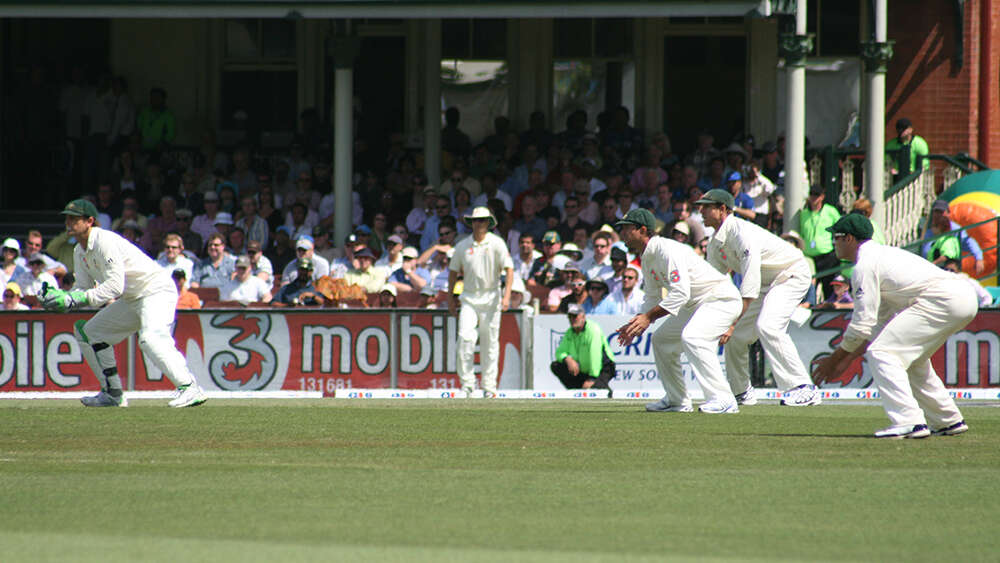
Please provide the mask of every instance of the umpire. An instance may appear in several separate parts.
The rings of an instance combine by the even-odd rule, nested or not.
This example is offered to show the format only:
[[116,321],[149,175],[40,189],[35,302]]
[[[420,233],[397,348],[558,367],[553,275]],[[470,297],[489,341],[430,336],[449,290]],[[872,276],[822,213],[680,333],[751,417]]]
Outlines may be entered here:
[[556,360],[551,365],[551,370],[567,389],[588,388],[609,389],[609,381],[615,376],[616,370],[611,350],[600,326],[592,321],[588,321],[582,307],[578,304],[571,304],[568,308],[568,315],[571,329],[565,333],[556,350]]

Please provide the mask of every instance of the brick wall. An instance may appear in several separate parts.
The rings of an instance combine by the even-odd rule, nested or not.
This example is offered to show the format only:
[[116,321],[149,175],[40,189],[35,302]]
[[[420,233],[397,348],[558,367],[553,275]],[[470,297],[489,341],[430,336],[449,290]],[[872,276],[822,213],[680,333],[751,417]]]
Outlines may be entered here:
[[[969,0],[966,4],[963,16],[965,28],[963,66],[958,66],[954,58],[956,33],[954,3],[937,0],[913,0],[908,2],[891,4],[889,11],[888,39],[895,41],[893,58],[890,62],[886,80],[887,140],[895,136],[894,123],[899,117],[908,117],[914,122],[915,130],[928,141],[932,152],[943,153],[968,152],[977,158],[981,154],[979,113],[981,57],[985,55],[990,63],[985,77],[993,86],[982,91],[988,92],[993,110],[992,123],[982,134],[986,135],[985,155],[991,167],[1000,167],[1000,94],[997,87],[998,66],[1000,62],[1000,33],[997,28],[1000,17],[1000,0]],[[991,5],[993,34],[987,53],[981,53],[980,24],[984,1]]]

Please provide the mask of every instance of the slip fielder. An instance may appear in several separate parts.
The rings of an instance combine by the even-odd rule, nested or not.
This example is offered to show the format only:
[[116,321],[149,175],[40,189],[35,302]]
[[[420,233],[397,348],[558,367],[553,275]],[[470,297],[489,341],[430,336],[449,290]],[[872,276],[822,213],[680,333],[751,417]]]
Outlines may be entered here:
[[751,405],[756,403],[750,377],[748,348],[758,338],[771,365],[777,387],[786,394],[780,404],[788,406],[805,406],[821,404],[821,396],[809,375],[788,332],[790,319],[809,289],[811,278],[810,267],[801,251],[763,228],[732,214],[734,198],[727,190],[711,189],[696,203],[701,204],[704,223],[715,230],[706,252],[707,261],[724,275],[733,270],[741,275],[742,314],[720,339],[725,346],[726,374],[739,404]]
[[667,395],[662,400],[645,405],[648,411],[663,412],[692,412],[691,399],[681,371],[680,355],[683,350],[707,399],[698,409],[707,413],[739,413],[737,403],[722,371],[717,352],[719,338],[735,321],[741,310],[740,295],[731,280],[714,269],[688,245],[655,235],[655,218],[649,210],[640,208],[629,211],[615,226],[630,251],[640,257],[645,293],[644,310],[619,329],[619,344],[626,346],[643,333],[658,318],[669,316],[652,335],[655,364]]
[[964,280],[905,250],[882,245],[870,240],[874,228],[864,215],[852,213],[844,216],[827,229],[834,234],[834,246],[838,257],[855,263],[852,280],[855,301],[851,320],[844,333],[840,346],[819,364],[813,375],[814,380],[820,383],[841,372],[859,355],[865,354],[884,407],[893,426],[875,432],[875,438],[923,438],[931,434],[954,435],[969,430],[959,410],[931,365],[930,357],[949,337],[970,322],[976,315],[978,306],[975,294]]
[[168,403],[172,407],[186,407],[202,404],[207,399],[187,367],[185,359],[175,346],[170,330],[176,309],[177,291],[169,275],[137,247],[116,233],[95,227],[96,207],[84,198],[68,203],[64,210],[66,230],[78,241],[74,249],[75,282],[71,291],[49,288],[41,300],[45,309],[62,312],[82,306],[104,307],[88,321],[78,320],[74,326],[74,333],[92,370],[100,383],[101,391],[97,395],[80,399],[88,407],[127,407],[112,347],[131,334],[138,332],[139,345],[145,355],[178,387],[179,395]]

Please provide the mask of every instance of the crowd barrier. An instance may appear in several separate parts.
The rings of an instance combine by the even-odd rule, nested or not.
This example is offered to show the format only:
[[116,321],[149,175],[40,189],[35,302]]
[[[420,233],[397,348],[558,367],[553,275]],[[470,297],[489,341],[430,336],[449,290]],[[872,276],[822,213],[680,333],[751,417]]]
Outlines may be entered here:
[[[459,387],[456,371],[457,319],[442,311],[403,309],[390,311],[323,309],[305,310],[223,309],[178,312],[174,330],[175,340],[200,384],[209,391],[236,393],[251,391],[294,391],[344,397],[350,389],[454,390]],[[97,389],[97,382],[84,362],[79,342],[73,337],[73,323],[93,313],[0,312],[0,393],[49,392],[79,392]],[[563,387],[548,369],[559,341],[569,326],[566,315],[534,315],[521,311],[504,312],[500,332],[500,389],[513,390],[553,391]],[[949,388],[1000,388],[1000,310],[984,310],[964,329],[951,337],[932,357],[932,364]],[[629,319],[625,316],[591,316],[604,330],[615,356],[618,371],[612,383],[613,396],[646,397],[662,393],[649,339],[657,323],[629,347],[620,347],[615,331]],[[850,311],[813,311],[807,323],[789,329],[805,364],[812,365],[833,351],[850,319]],[[136,391],[170,391],[174,387],[153,364],[145,360],[134,336],[114,346],[125,388]],[[872,388],[872,377],[865,362],[858,360],[841,376],[822,385],[825,390]],[[686,379],[697,389],[692,372],[682,355],[682,368]],[[437,396],[431,392],[410,395]]]

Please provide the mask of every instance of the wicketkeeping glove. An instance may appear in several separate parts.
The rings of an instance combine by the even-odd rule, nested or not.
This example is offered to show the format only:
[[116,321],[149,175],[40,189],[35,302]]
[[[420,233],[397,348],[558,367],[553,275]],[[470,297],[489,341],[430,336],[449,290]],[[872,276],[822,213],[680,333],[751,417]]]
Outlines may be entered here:
[[41,303],[45,309],[58,312],[62,312],[87,305],[87,298],[85,292],[77,290],[68,292],[63,290],[49,288],[42,296]]

